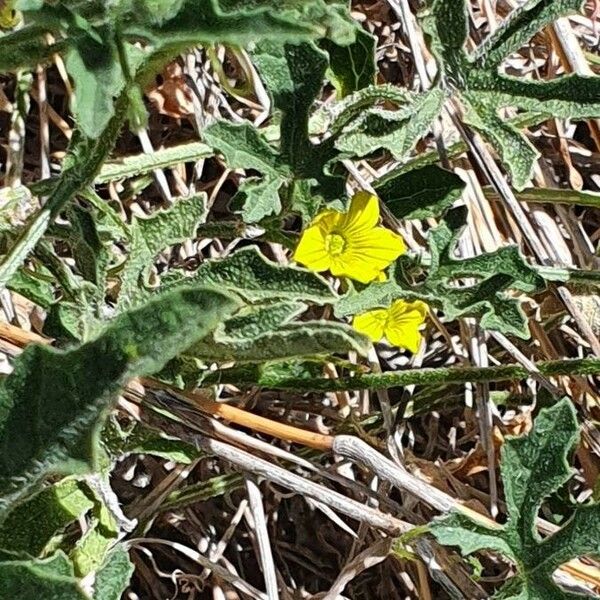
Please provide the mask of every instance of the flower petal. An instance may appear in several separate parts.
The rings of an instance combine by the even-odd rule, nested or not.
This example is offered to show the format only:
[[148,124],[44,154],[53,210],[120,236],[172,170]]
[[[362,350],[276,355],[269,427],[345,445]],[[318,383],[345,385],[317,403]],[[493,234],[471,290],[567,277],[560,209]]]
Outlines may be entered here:
[[418,350],[422,337],[419,330],[427,315],[428,309],[427,305],[421,301],[407,302],[403,300],[396,300],[389,309],[389,317],[385,329],[385,338],[392,344],[409,350],[414,353]]
[[390,308],[390,316],[392,320],[397,321],[407,319],[411,321],[419,317],[422,324],[428,313],[428,308],[427,304],[419,300],[409,302],[401,299],[395,301]]
[[366,283],[379,278],[380,272],[386,268],[399,256],[406,250],[405,245],[401,237],[393,232],[382,227],[376,227],[370,231],[358,234],[348,238],[348,247],[337,259],[336,264],[340,265],[338,273],[331,272],[335,275],[343,275],[361,282]]
[[411,353],[416,353],[418,350],[421,342],[422,336],[418,329],[403,323],[399,325],[395,324],[387,326],[385,330],[385,336],[388,342],[392,345],[408,349]]
[[340,225],[346,217],[345,213],[342,213],[336,210],[330,209],[326,209],[317,215],[312,221],[311,226],[318,225],[327,234],[340,229]]
[[359,253],[345,253],[331,258],[331,263],[330,270],[332,274],[337,277],[347,277],[363,283],[368,283],[378,278],[381,271],[379,267],[368,262],[363,259]]
[[377,196],[365,191],[359,191],[352,197],[349,209],[340,225],[342,231],[345,235],[349,236],[369,231],[375,227],[379,219],[379,202]]
[[388,311],[385,309],[376,309],[355,316],[352,324],[355,330],[367,336],[374,342],[380,341],[384,335],[384,329],[387,318]]
[[297,246],[293,256],[294,260],[315,271],[324,271],[330,268],[331,259],[326,250],[326,232],[318,225],[312,225],[304,231]]
[[384,261],[388,264],[392,262],[402,254],[406,252],[406,246],[401,236],[390,230],[382,227],[377,227],[369,231],[356,235],[348,236],[348,244],[352,251],[361,252],[366,260],[370,259]]

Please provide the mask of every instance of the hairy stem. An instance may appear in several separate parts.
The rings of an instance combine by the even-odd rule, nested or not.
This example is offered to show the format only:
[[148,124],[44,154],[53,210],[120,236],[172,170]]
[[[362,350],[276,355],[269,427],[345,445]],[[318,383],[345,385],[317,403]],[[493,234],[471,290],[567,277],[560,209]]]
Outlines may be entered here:
[[[244,372],[233,369],[229,374],[227,370],[216,371],[208,378],[203,379],[203,385],[214,383],[231,383],[237,386],[261,386],[274,389],[292,390],[297,392],[316,391],[335,391],[392,388],[413,385],[434,385],[456,383],[505,381],[529,378],[529,372],[522,366],[514,364],[489,367],[456,367],[411,369],[403,371],[379,373],[360,374],[333,379],[325,378],[303,378],[272,375],[260,375],[253,378],[250,371],[245,378]],[[582,359],[545,361],[535,364],[542,375],[549,376],[600,375],[600,358],[584,358]]]

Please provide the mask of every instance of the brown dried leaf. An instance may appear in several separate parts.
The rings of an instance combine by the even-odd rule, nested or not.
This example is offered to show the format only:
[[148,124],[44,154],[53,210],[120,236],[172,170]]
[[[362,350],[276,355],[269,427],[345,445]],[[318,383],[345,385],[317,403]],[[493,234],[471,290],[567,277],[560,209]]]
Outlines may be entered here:
[[163,72],[163,82],[159,85],[146,90],[146,96],[155,106],[160,114],[176,118],[183,118],[194,114],[193,93],[187,84],[185,80],[181,66],[175,62],[168,65]]

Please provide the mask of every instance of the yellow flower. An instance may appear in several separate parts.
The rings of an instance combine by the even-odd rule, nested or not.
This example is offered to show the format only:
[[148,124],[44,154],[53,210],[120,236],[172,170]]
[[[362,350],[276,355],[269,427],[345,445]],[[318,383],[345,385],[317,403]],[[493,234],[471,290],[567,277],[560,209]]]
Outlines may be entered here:
[[320,213],[302,235],[294,255],[296,261],[317,272],[329,270],[335,276],[349,277],[363,283],[369,282],[378,278],[383,270],[387,267],[406,250],[403,240],[399,235],[377,224],[379,220],[379,206],[377,197],[367,192],[362,191],[355,194],[346,213],[328,209]]
[[14,9],[15,0],[0,0],[0,28],[4,29],[8,29],[12,28],[17,25],[20,20],[20,15]]
[[428,309],[426,304],[420,301],[408,302],[401,300],[396,300],[388,309],[376,309],[355,316],[353,320],[353,327],[360,333],[364,334],[374,342],[380,341],[384,336],[390,344],[408,349],[414,353],[418,350],[422,337],[419,330],[427,315]]

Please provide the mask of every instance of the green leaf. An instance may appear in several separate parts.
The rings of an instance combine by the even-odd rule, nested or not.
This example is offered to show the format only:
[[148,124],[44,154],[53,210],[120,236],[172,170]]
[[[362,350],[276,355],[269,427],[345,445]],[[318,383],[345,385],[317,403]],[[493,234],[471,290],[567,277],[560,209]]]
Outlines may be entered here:
[[85,532],[76,542],[74,547],[70,553],[70,558],[73,563],[75,572],[78,576],[83,578],[99,570],[108,557],[109,551],[115,544],[119,535],[119,530],[118,526],[105,505],[100,502],[95,502],[91,517],[88,522],[88,526]]
[[67,558],[61,551],[51,557],[43,560],[36,559],[6,562],[0,562],[0,598],[26,600],[38,600],[42,598],[50,600],[89,600],[88,596],[83,591],[73,573],[73,568]]
[[53,304],[49,309],[47,317],[44,323],[43,334],[56,339],[61,346],[67,343],[87,341],[97,336],[105,325],[107,315],[112,315],[113,311],[109,309],[100,303],[102,290],[85,281],[81,286],[76,301],[68,301],[64,299]]
[[306,310],[307,305],[297,302],[276,302],[263,305],[248,306],[243,308],[215,331],[215,339],[228,342],[237,340],[242,341],[251,341],[262,334],[273,331],[286,324]]
[[[527,339],[529,335],[526,319],[518,300],[508,295],[508,291],[512,289],[530,292],[544,287],[544,281],[534,269],[525,263],[517,249],[512,247],[502,248],[494,252],[463,260],[455,259],[453,255],[466,220],[466,207],[459,207],[449,211],[443,222],[428,235],[431,254],[431,265],[423,282],[415,285],[411,272],[405,272],[405,267],[410,271],[409,261],[400,259],[392,270],[387,281],[379,283],[372,283],[359,292],[351,291],[335,304],[335,313],[339,316],[361,313],[374,308],[389,306],[396,299],[414,300],[419,299],[434,307],[440,308],[449,320],[470,316],[478,318],[482,327]],[[457,286],[457,282],[466,277],[473,277],[479,280],[474,284]]]
[[463,48],[468,34],[468,16],[466,2],[462,0],[433,0],[430,7],[423,17],[423,28],[430,37],[432,50],[438,60],[443,64],[446,74],[453,79],[460,79],[465,66],[465,57]]
[[197,288],[177,291],[163,295],[139,309],[120,315],[97,339],[72,350],[61,352],[48,347],[30,346],[16,359],[13,372],[0,385],[0,517],[49,473],[83,473],[94,469],[97,462],[97,442],[98,426],[121,386],[132,377],[156,372],[196,340],[205,336],[232,313],[237,304],[230,294],[225,295],[210,289]]
[[40,273],[33,273],[21,267],[11,278],[7,286],[12,291],[18,293],[47,310],[54,301],[54,289],[51,283],[53,278],[46,269],[39,269]]
[[514,288],[526,292],[531,292],[544,287],[544,280],[533,268],[526,263],[516,246],[503,247],[494,252],[481,254],[471,258],[461,259],[454,259],[453,255],[466,224],[467,212],[466,207],[462,206],[449,211],[443,222],[430,233],[430,246],[432,258],[432,263],[429,274],[430,277],[453,279],[464,277],[486,278],[492,275],[504,275],[510,278]]
[[329,54],[329,67],[326,74],[336,89],[338,98],[343,98],[350,94],[366,87],[374,83],[376,73],[375,56],[376,39],[357,24],[356,29],[356,40],[351,45],[341,46],[336,44],[329,40],[324,40],[320,46]]
[[276,177],[280,173],[284,174],[285,170],[280,165],[277,151],[269,145],[259,131],[249,123],[241,123],[235,124],[224,121],[218,121],[204,130],[203,134],[205,142],[218,151],[223,155],[228,166],[233,169],[254,169],[265,175]]
[[206,204],[206,195],[202,193],[191,197],[178,200],[173,207],[165,211],[160,211],[147,218],[133,218],[130,228],[131,236],[131,244],[129,254],[121,275],[121,286],[119,294],[118,305],[119,310],[137,303],[144,298],[143,290],[148,287],[147,277],[157,255],[168,247],[195,237],[197,226],[204,221],[207,213]]
[[517,573],[497,594],[496,598],[527,600],[575,599],[581,596],[564,592],[552,581],[552,574],[559,566],[572,559],[587,554],[600,552],[600,504],[574,505],[572,515],[559,531],[542,540],[536,532],[536,520],[541,504],[570,479],[572,472],[567,459],[579,436],[575,409],[568,399],[564,398],[554,406],[541,410],[530,434],[519,438],[508,438],[502,449],[501,471],[505,489],[508,517],[507,525],[490,528],[465,516],[456,513],[436,521],[430,526],[433,534],[443,544],[458,545],[465,554],[484,549],[490,549],[505,555],[515,563]]
[[422,219],[441,216],[457,200],[461,197],[465,184],[458,175],[434,165],[429,165],[409,171],[403,171],[398,175],[393,171],[377,181],[374,189],[377,194],[390,210],[393,215],[400,219]]
[[204,0],[200,11],[197,0],[182,0],[179,9],[170,19],[163,9],[163,22],[156,22],[157,10],[148,18],[147,13],[139,10],[133,5],[123,26],[123,33],[132,38],[144,38],[174,55],[190,47],[202,44],[222,43],[238,46],[244,46],[262,39],[285,39],[291,42],[312,39],[328,35],[342,43],[349,43],[353,38],[353,31],[349,19],[343,19],[338,10],[323,0],[287,1],[282,5],[272,0],[255,0],[251,3],[226,0]]
[[503,58],[521,47],[538,31],[559,17],[579,10],[582,4],[581,0],[529,0],[515,9],[505,21],[475,53],[474,57],[469,56],[463,47],[468,32],[466,0],[434,0],[424,19],[424,26],[431,39],[431,47],[440,64],[440,84],[464,105],[464,119],[497,149],[511,176],[514,187],[521,191],[530,180],[538,152],[516,128],[498,116],[500,108],[509,107],[566,118],[584,118],[600,116],[600,77],[563,76],[551,81],[532,81],[500,75],[497,69]]
[[73,205],[69,211],[71,226],[70,231],[71,235],[69,240],[72,246],[75,263],[84,279],[90,282],[103,291],[106,283],[106,274],[110,257],[103,245],[98,233],[94,216],[87,210],[77,205]]
[[244,223],[256,223],[270,215],[276,215],[280,213],[282,208],[279,193],[280,188],[284,184],[284,180],[280,177],[268,177],[264,179],[252,178],[244,180],[239,186],[237,192],[232,200],[233,205],[237,208],[239,205]]
[[250,301],[278,299],[285,299],[295,301],[304,301],[320,304],[333,303],[338,298],[324,278],[314,273],[297,267],[280,265],[265,258],[254,245],[240,250],[225,259],[204,262],[192,277],[186,277],[176,274],[163,279],[163,289],[170,289],[182,285],[206,285],[238,294]]
[[513,126],[498,117],[497,112],[497,107],[493,99],[474,92],[467,92],[462,95],[466,103],[465,122],[471,125],[494,144],[511,175],[513,186],[518,190],[522,190],[531,179],[535,163],[539,156],[538,152],[524,136]]
[[136,8],[149,16],[152,22],[160,26],[165,22],[175,17],[182,7],[184,0],[134,0],[133,5],[138,5]]
[[438,87],[431,90],[414,96],[410,103],[395,111],[384,110],[376,107],[367,109],[356,119],[347,126],[335,142],[335,148],[352,156],[362,157],[383,148],[389,150],[397,161],[403,161],[417,142],[429,131],[432,122],[438,115],[444,102],[446,94]]
[[65,66],[75,85],[75,93],[73,97],[72,109],[79,126],[87,137],[95,139],[102,133],[114,113],[113,102],[125,85],[125,80],[111,32],[106,27],[95,30],[98,36],[94,36],[84,33],[72,37],[73,42],[66,55]]
[[254,339],[250,338],[230,337],[222,330],[191,347],[188,354],[204,361],[225,362],[231,361],[242,362],[261,362],[267,360],[276,360],[355,351],[365,356],[369,347],[368,341],[347,325],[326,321],[311,321],[283,325],[272,331],[258,335]]
[[488,73],[473,68],[469,73],[469,88],[482,102],[492,106],[513,106],[526,111],[547,113],[558,118],[582,119],[600,115],[600,76],[583,76],[576,74],[565,75],[550,81],[531,81]]
[[125,455],[132,454],[148,454],[183,464],[190,464],[201,455],[195,446],[152,429],[137,421],[131,429],[123,430],[116,419],[109,418],[106,423],[101,436],[102,445],[115,460]]
[[526,43],[539,31],[560,17],[579,11],[583,3],[583,0],[529,0],[512,11],[509,16],[481,46],[476,53],[477,62],[485,68],[491,70],[499,65],[505,57],[518,50]]
[[82,483],[70,479],[66,479],[60,482],[42,490],[26,502],[15,507],[0,526],[0,549],[16,553],[23,552],[33,556],[38,556],[55,534],[87,512],[93,507],[94,503],[90,498],[90,492],[85,490]]
[[110,553],[107,557],[105,562],[96,574],[94,582],[94,600],[120,600],[129,583],[134,567],[127,552],[122,545],[117,545]]
[[[310,42],[296,45],[271,42],[262,42],[251,54],[273,99],[274,106],[282,112],[281,125],[281,145],[280,150],[282,161],[289,165],[292,171],[299,177],[312,177],[314,173],[314,149],[309,139],[308,122],[310,111],[316,97],[321,89],[327,65],[327,55]],[[318,170],[321,171],[324,164],[320,163]]]

